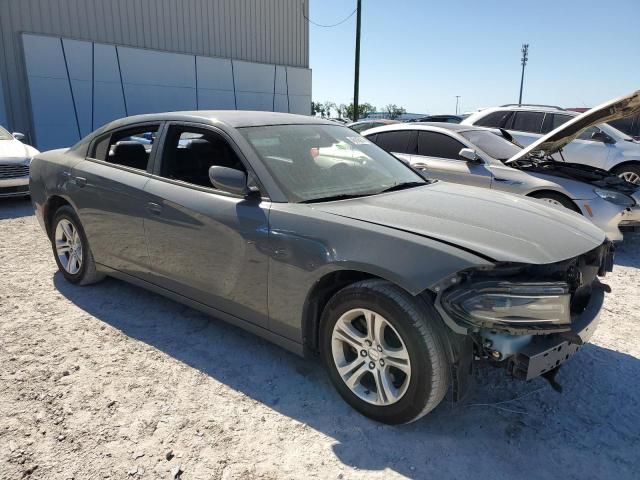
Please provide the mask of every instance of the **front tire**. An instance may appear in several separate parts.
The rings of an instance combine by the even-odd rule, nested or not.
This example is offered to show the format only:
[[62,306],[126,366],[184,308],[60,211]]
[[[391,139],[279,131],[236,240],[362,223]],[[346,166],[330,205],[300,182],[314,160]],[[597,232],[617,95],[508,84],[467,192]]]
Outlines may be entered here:
[[62,206],[55,213],[52,221],[51,232],[52,236],[51,240],[54,257],[59,269],[67,281],[75,284],[86,285],[97,282],[103,279],[105,275],[98,273],[84,230],[76,213],[70,206]]
[[581,212],[574,202],[568,198],[563,195],[552,192],[539,192],[529,195],[532,197],[544,201],[553,205],[563,207],[573,211],[581,214]]
[[332,297],[324,310],[321,322],[321,354],[332,383],[347,403],[364,415],[383,423],[392,424],[401,424],[415,421],[435,408],[443,399],[448,389],[450,372],[443,339],[439,326],[441,321],[433,306],[427,301],[413,297],[399,287],[382,280],[366,280],[346,287]]
[[636,185],[640,185],[640,165],[629,164],[627,165],[623,165],[613,169],[613,173],[623,179],[631,183]]

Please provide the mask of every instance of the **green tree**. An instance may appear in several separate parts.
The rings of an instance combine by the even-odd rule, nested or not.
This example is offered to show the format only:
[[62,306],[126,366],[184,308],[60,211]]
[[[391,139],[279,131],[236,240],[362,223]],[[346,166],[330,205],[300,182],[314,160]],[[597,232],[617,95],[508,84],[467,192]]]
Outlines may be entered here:
[[395,104],[389,104],[384,108],[387,113],[390,119],[395,119],[406,112],[406,111],[404,107],[400,107]]
[[[376,111],[376,107],[367,102],[359,103],[358,108],[358,119],[366,118],[370,113],[374,113]],[[346,108],[346,116],[354,121],[354,106],[352,101]]]
[[330,117],[331,117],[331,111],[332,109],[336,109],[336,104],[333,102],[329,101],[325,101],[323,104],[324,112],[323,116]]

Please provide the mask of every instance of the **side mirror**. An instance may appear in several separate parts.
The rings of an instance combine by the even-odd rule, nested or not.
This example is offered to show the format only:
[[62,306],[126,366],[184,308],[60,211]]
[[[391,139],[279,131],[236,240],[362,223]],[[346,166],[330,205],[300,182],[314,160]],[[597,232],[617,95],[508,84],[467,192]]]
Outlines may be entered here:
[[481,163],[481,160],[476,151],[470,148],[462,148],[459,153],[459,157],[462,159],[466,160],[467,162],[476,164]]
[[591,140],[602,142],[606,144],[610,144],[615,143],[613,139],[608,135],[605,133],[601,131],[596,131],[598,132],[594,132],[591,136]]
[[219,166],[211,166],[208,171],[210,180],[214,187],[221,190],[238,195],[247,196],[255,189],[249,188],[247,181],[247,175],[243,171],[231,168]]
[[19,132],[13,132],[12,135],[15,139],[21,141],[25,139],[26,138],[24,134]]

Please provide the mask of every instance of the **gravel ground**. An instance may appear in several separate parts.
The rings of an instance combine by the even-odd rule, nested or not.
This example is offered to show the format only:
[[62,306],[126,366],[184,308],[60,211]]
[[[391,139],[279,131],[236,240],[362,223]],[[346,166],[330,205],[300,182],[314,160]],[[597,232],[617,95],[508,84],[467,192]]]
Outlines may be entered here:
[[49,245],[26,200],[0,201],[0,365],[0,479],[247,478],[343,478],[563,478],[640,478],[640,298],[640,236],[631,237],[619,248],[615,270],[607,279],[613,290],[606,300],[602,321],[592,341],[558,374],[565,393],[556,394],[543,379],[525,383],[508,380],[500,369],[478,368],[475,392],[462,406],[445,402],[431,414],[410,426],[395,427],[381,426],[355,413],[336,395],[318,362],[305,361],[254,336],[164,298],[111,278],[92,287],[77,287],[66,283],[56,269]]

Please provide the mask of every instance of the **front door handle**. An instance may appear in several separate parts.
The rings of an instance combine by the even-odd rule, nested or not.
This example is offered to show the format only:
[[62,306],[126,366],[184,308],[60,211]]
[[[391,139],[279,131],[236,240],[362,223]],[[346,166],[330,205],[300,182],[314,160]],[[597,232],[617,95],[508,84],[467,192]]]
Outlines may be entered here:
[[153,202],[148,202],[147,204],[147,208],[150,213],[155,215],[159,215],[162,213],[162,209],[161,205],[158,204]]
[[423,163],[413,163],[411,166],[416,169],[422,170],[426,170],[428,169],[428,165]]
[[87,185],[87,179],[83,177],[75,176],[73,178],[73,182],[79,187],[81,188]]

